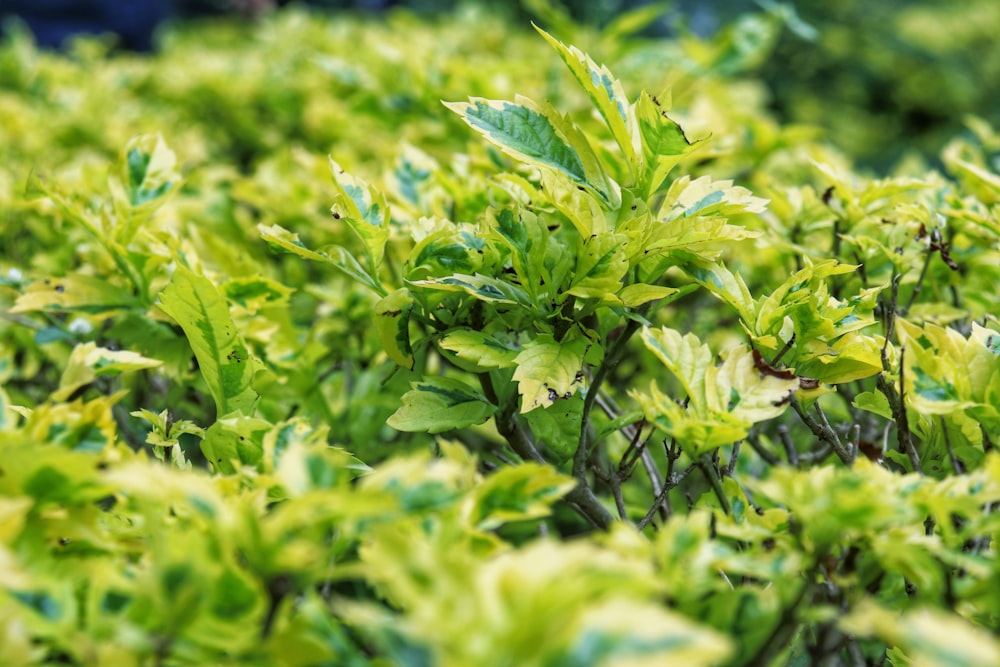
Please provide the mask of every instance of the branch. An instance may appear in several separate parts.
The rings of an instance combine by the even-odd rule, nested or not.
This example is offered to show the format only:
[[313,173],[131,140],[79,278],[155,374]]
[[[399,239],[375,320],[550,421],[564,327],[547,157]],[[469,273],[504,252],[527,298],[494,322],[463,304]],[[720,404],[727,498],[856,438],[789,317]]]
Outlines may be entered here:
[[792,404],[793,408],[806,425],[821,441],[832,447],[842,461],[849,466],[854,462],[850,451],[841,441],[839,436],[831,426],[818,402],[815,403],[815,410],[819,418],[818,420],[806,411],[796,397],[792,397]]
[[593,441],[593,433],[590,422],[592,410],[599,395],[600,387],[608,373],[616,367],[621,360],[629,340],[638,330],[641,325],[636,320],[629,320],[621,333],[608,351],[594,375],[587,390],[582,411],[580,436],[577,448],[573,458],[573,475],[579,479],[585,474],[586,464]]
[[[498,433],[507,440],[513,450],[524,460],[543,464],[547,464],[536,447],[530,432],[521,421],[517,412],[516,395],[512,400],[508,400],[494,417]],[[590,488],[584,475],[575,476],[577,480],[577,486],[564,497],[565,501],[594,526],[603,530],[607,530],[615,520],[611,513],[606,509]],[[479,378],[485,393],[489,399],[496,402],[497,396],[488,373],[480,373]]]

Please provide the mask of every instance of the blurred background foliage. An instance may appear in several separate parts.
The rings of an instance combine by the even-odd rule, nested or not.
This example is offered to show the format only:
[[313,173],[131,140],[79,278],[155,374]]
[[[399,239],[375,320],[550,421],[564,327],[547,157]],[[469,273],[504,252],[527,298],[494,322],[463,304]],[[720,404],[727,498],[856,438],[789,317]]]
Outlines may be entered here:
[[[1000,5],[993,0],[910,0],[844,1],[801,0],[780,4],[770,0],[678,0],[654,3],[647,0],[513,0],[488,4],[491,12],[506,16],[513,26],[526,26],[528,19],[545,24],[563,14],[598,30],[613,23],[624,12],[642,7],[663,8],[642,32],[645,36],[710,37],[732,32],[734,49],[752,50],[754,57],[716,64],[764,82],[768,106],[782,123],[803,123],[821,127],[829,141],[864,165],[884,173],[901,159],[919,158],[934,162],[947,140],[962,130],[969,115],[979,116],[996,126],[1000,120]],[[417,14],[446,16],[469,3],[459,0],[314,0],[292,3],[282,0],[145,0],[122,3],[111,0],[5,0],[0,15],[19,15],[32,26],[41,45],[56,46],[73,32],[117,31],[119,44],[132,50],[150,50],[156,45],[153,29],[157,24],[195,21],[226,15],[252,19],[276,8],[305,5],[316,11],[359,11],[372,14],[402,7]],[[783,25],[764,24],[749,17],[762,11],[783,19]]]

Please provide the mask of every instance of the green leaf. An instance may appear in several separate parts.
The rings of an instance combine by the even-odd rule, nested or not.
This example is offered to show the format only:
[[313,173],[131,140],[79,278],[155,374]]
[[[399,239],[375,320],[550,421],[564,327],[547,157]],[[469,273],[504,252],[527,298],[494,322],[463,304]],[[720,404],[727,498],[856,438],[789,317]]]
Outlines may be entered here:
[[390,210],[382,193],[363,181],[347,173],[331,157],[330,168],[337,191],[332,211],[336,217],[346,220],[365,245],[370,268],[370,274],[374,276],[383,259],[385,245],[389,237]]
[[330,264],[358,282],[370,288],[381,296],[387,296],[387,292],[374,272],[365,269],[350,252],[339,246],[330,246],[324,251],[317,251],[309,249],[300,241],[299,236],[278,225],[268,225],[260,224],[258,228],[262,239],[272,247],[315,261]]
[[616,142],[621,149],[631,171],[636,169],[637,133],[634,120],[631,116],[631,106],[625,94],[621,82],[603,65],[599,66],[587,55],[574,46],[564,44],[536,26],[534,27],[557,52],[591,100],[593,104],[603,118]]
[[676,288],[640,283],[636,283],[625,287],[620,290],[618,294],[619,298],[626,307],[635,308],[652,301],[658,301],[664,299],[670,299],[671,301],[680,296],[691,291],[690,289],[684,290]]
[[159,307],[182,327],[198,361],[200,371],[216,403],[218,416],[222,417],[233,412],[251,413],[259,397],[251,383],[261,364],[254,358],[231,318],[226,301],[208,279],[194,273],[182,265],[178,265],[170,282],[160,295]]
[[681,126],[667,116],[668,109],[661,106],[666,100],[661,101],[642,91],[635,105],[634,112],[641,141],[643,164],[643,172],[637,179],[639,188],[646,194],[650,194],[658,190],[671,170],[679,163],[682,158],[700,145],[704,141],[689,142]]
[[459,380],[445,377],[432,377],[411,384],[412,389],[402,396],[403,405],[386,421],[388,425],[400,431],[437,433],[483,423],[492,416],[496,408],[486,397]]
[[472,495],[473,503],[470,519],[479,530],[493,530],[506,523],[540,518],[551,514],[551,506],[576,486],[576,479],[561,474],[551,467],[534,463],[524,463],[515,466],[505,467],[491,475],[476,487]]
[[622,281],[629,267],[623,248],[625,236],[614,234],[592,235],[580,241],[577,253],[577,263],[568,293],[582,298],[601,298],[617,292],[621,289]]
[[177,169],[177,161],[174,152],[169,149],[160,135],[144,135],[133,138],[127,145],[121,167],[121,178],[126,190],[127,206],[118,208],[119,226],[115,233],[116,240],[125,245],[131,242],[142,225],[149,221],[154,213],[164,205],[169,197],[179,189],[181,177]]
[[263,440],[264,435],[273,425],[266,420],[240,415],[217,420],[207,431],[201,443],[202,452],[215,471],[224,474],[234,474],[240,466],[261,467],[264,457]]
[[888,420],[894,419],[887,397],[880,391],[874,390],[859,393],[855,398],[851,404],[855,407],[876,414]]
[[504,342],[499,336],[464,328],[449,330],[439,343],[441,347],[454,353],[460,359],[471,364],[476,372],[511,367],[515,365],[518,349],[514,341]]
[[582,184],[587,182],[584,168],[579,155],[557,133],[552,123],[547,117],[524,104],[473,98],[470,103],[458,102],[444,105],[461,116],[465,122],[512,158],[527,163],[555,170]]
[[128,350],[114,351],[99,347],[93,342],[87,342],[76,346],[70,355],[59,384],[59,388],[52,396],[53,400],[60,401],[65,400],[79,388],[94,381],[99,376],[111,376],[159,366],[163,363],[156,359],[151,359]]
[[[798,378],[790,374],[786,377],[759,371],[753,352],[746,346],[733,347],[724,353],[722,363],[716,366],[709,348],[690,333],[683,336],[675,330],[664,327],[658,329],[643,329],[642,340],[680,384],[683,390],[683,396],[671,397],[661,392],[653,381],[648,394],[632,392],[642,406],[648,420],[673,437],[694,455],[743,439],[754,424],[776,417],[784,412],[790,399],[799,386]],[[685,406],[677,402],[683,398]]]
[[374,326],[380,341],[389,357],[398,364],[407,369],[413,369],[414,360],[409,333],[409,319],[414,306],[412,296],[407,288],[400,288],[379,300],[375,305],[374,311]]
[[52,278],[32,283],[17,299],[10,312],[54,311],[82,312],[95,315],[129,309],[137,305],[137,301],[127,290],[94,276],[72,274],[61,278]]
[[483,301],[516,305],[531,307],[533,303],[524,290],[501,280],[480,274],[472,275],[455,274],[447,277],[426,280],[412,281],[412,285],[436,290],[458,292],[465,292]]
[[273,280],[259,276],[241,276],[228,281],[222,285],[222,290],[228,300],[241,306],[251,313],[256,313],[263,307],[286,305],[294,290]]
[[518,390],[522,398],[521,413],[527,413],[539,407],[552,406],[556,401],[570,398],[578,388],[583,388],[584,377],[583,373],[584,357],[592,343],[584,336],[558,342],[550,334],[543,334],[525,344],[515,360],[517,365],[512,378],[518,382]]

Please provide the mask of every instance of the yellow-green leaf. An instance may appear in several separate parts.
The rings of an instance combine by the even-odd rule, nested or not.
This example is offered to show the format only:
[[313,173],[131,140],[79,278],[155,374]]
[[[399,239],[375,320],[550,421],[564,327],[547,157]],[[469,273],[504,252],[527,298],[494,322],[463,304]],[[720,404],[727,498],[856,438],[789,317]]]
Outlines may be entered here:
[[161,361],[148,358],[134,352],[125,350],[115,351],[99,347],[93,341],[77,345],[71,353],[61,379],[59,389],[53,393],[53,400],[63,401],[79,388],[94,381],[99,376],[111,376],[133,371],[156,367],[162,365]]
[[515,360],[517,366],[512,378],[518,382],[518,390],[522,398],[521,412],[526,413],[539,407],[550,406],[557,400],[568,398],[579,388],[583,387],[584,377],[583,373],[584,357],[591,343],[587,338],[580,337],[558,342],[550,335],[544,334],[525,344]]
[[207,279],[179,265],[167,287],[161,292],[159,307],[181,326],[197,358],[200,370],[216,403],[218,415],[222,417],[233,412],[251,413],[259,397],[252,385],[254,375],[261,365],[252,355],[230,316],[228,304],[213,284]]

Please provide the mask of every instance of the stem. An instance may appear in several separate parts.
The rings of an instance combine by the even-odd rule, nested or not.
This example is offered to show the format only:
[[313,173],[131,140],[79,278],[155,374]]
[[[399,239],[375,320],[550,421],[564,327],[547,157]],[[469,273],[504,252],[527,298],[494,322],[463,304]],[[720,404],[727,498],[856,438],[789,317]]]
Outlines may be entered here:
[[848,466],[852,465],[853,460],[849,449],[843,445],[837,433],[830,425],[818,402],[815,403],[815,410],[819,418],[819,421],[807,412],[801,405],[797,398],[793,396],[792,401],[793,408],[803,421],[820,440],[831,446],[841,460]]
[[[520,420],[517,411],[516,397],[504,404],[494,418],[498,433],[507,440],[511,447],[522,459],[542,464],[547,464],[539,452],[529,431]],[[589,487],[585,475],[574,475],[577,479],[577,486],[563,498],[582,516],[594,526],[603,530],[608,529],[615,520]],[[497,402],[497,396],[488,373],[480,373],[479,378],[485,394],[492,401]]]
[[766,448],[760,440],[759,432],[752,428],[746,439],[754,451],[766,462],[771,465],[780,465],[780,460],[776,454]]
[[709,482],[726,515],[731,515],[731,507],[727,496],[722,486],[721,479],[715,463],[712,459],[711,455],[706,453],[699,457],[698,462],[699,467]]
[[960,475],[965,473],[964,465],[961,460],[956,457],[952,445],[946,422],[943,417],[940,417],[940,422],[947,452],[952,466],[955,473]]
[[585,474],[586,464],[590,449],[593,444],[593,432],[590,421],[592,410],[600,391],[600,387],[608,373],[619,364],[629,339],[639,330],[640,324],[634,320],[629,320],[626,324],[624,329],[604,358],[594,375],[586,394],[582,411],[580,436],[577,448],[573,458],[573,475],[579,479]]
[[922,268],[917,281],[909,298],[905,306],[900,310],[900,314],[905,317],[921,291],[922,284],[927,274],[934,250],[928,248]]

